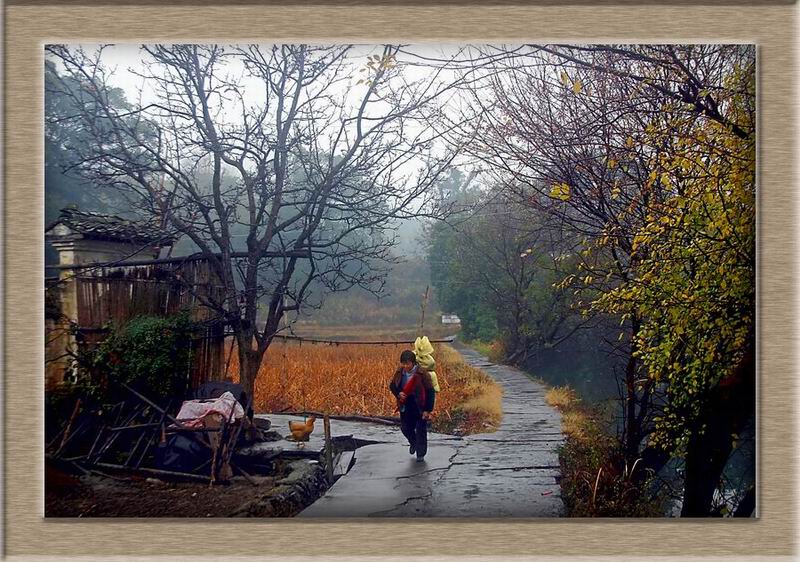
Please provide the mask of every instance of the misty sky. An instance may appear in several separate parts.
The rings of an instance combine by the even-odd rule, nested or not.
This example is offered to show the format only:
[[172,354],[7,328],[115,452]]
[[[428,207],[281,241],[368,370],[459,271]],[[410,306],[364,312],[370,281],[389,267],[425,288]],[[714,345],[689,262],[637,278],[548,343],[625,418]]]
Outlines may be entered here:
[[[102,45],[101,63],[110,71],[108,78],[109,84],[122,89],[129,101],[135,105],[145,106],[158,101],[163,102],[146,77],[152,58],[139,44]],[[470,46],[424,44],[406,47],[397,57],[398,67],[401,71],[401,79],[407,82],[430,82],[452,80],[457,71],[447,70],[438,74],[429,64],[431,60],[454,59],[466,59],[473,52]],[[352,68],[344,73],[350,76],[334,88],[334,95],[340,95],[346,104],[352,105],[359,102],[366,86],[356,83],[366,75],[361,72],[370,56],[381,54],[382,45],[357,45],[350,50],[346,57],[347,64]],[[251,107],[263,105],[265,98],[263,82],[258,78],[250,76],[240,61],[231,58],[222,67],[225,79],[237,82],[241,87],[244,105]],[[401,240],[397,251],[401,254],[419,254],[422,250],[418,244],[422,221],[402,221],[398,233]],[[236,124],[243,107],[237,102],[219,103],[215,120],[221,124]],[[458,89],[437,100],[443,108],[455,111],[462,101]],[[70,46],[93,54],[101,49],[101,44],[78,44]],[[415,174],[414,166],[423,164],[421,158],[418,164],[412,162],[407,165],[407,174]],[[468,167],[469,163],[454,161],[457,167]],[[438,150],[434,143],[432,151]]]

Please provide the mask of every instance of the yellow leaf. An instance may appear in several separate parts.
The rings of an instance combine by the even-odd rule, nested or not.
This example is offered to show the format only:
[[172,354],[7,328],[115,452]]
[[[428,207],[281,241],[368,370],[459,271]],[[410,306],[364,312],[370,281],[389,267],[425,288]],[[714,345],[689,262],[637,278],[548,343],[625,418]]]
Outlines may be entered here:
[[616,167],[617,163],[618,162],[614,159],[612,158],[608,160],[607,165],[609,169],[613,169]]
[[582,83],[580,80],[576,80],[573,84],[572,87],[573,93],[578,94],[582,91]]
[[550,197],[564,201],[570,200],[570,188],[568,184],[564,183],[553,184],[550,194]]
[[562,71],[560,75],[561,82],[566,86],[569,85],[570,80],[566,72]]
[[628,136],[626,140],[626,145],[628,148],[632,148],[634,145],[634,139],[630,136]]

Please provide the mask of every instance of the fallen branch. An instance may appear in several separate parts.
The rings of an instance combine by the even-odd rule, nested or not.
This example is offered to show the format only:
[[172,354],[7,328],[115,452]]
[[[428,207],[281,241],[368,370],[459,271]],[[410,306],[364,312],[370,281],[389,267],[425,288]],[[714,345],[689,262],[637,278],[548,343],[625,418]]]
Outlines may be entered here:
[[[400,417],[378,416],[366,416],[352,414],[354,415],[328,415],[330,419],[334,419],[344,421],[352,421],[374,423],[385,425],[400,425]],[[280,413],[288,415],[324,417],[326,414],[316,411],[305,411],[301,412],[283,411]]]
[[124,472],[149,474],[157,476],[167,476],[175,478],[183,478],[200,481],[204,483],[208,481],[208,477],[189,473],[180,472],[146,468],[133,468],[115,464],[105,463],[97,463],[93,466]]
[[67,424],[64,430],[63,436],[59,447],[55,454],[56,456],[60,454],[69,439],[70,431],[80,409],[81,403],[80,397],[76,401],[74,408]]

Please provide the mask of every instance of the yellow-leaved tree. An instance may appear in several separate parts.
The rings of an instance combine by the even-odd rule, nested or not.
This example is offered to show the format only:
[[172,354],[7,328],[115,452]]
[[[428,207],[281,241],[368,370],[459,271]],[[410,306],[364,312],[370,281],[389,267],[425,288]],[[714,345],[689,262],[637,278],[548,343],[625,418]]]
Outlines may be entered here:
[[655,118],[645,139],[652,149],[650,184],[659,195],[650,199],[646,221],[634,237],[635,278],[602,295],[594,304],[597,309],[618,312],[634,307],[643,319],[633,345],[645,368],[647,379],[641,382],[662,389],[662,398],[649,441],[671,455],[685,458],[686,476],[682,516],[712,515],[714,494],[737,437],[753,415],[755,403],[754,358],[755,334],[755,103],[754,66],[731,68],[723,90],[715,93],[719,110],[734,127],[688,114],[682,117],[671,108]]

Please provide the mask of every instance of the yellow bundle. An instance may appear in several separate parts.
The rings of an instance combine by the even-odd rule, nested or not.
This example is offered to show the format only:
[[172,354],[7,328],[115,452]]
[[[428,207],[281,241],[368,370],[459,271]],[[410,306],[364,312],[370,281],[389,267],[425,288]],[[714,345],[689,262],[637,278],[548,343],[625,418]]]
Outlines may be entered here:
[[434,370],[435,368],[435,361],[432,355],[434,351],[434,349],[427,336],[425,336],[416,338],[413,351],[414,351],[418,364],[423,368],[428,371],[431,377],[434,389],[437,393],[440,392],[437,376]]

